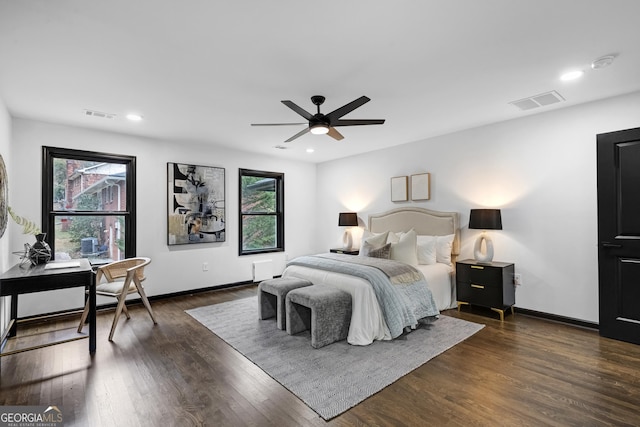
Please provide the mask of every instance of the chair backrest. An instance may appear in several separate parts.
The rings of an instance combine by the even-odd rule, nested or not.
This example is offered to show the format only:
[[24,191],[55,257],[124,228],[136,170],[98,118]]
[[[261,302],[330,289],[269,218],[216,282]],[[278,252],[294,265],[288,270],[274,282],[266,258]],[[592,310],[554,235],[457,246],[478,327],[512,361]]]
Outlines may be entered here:
[[118,261],[99,267],[96,279],[99,282],[101,274],[105,276],[108,282],[112,282],[118,279],[125,278],[130,271],[134,271],[137,278],[140,282],[145,280],[144,267],[150,263],[151,259],[147,257],[135,257]]

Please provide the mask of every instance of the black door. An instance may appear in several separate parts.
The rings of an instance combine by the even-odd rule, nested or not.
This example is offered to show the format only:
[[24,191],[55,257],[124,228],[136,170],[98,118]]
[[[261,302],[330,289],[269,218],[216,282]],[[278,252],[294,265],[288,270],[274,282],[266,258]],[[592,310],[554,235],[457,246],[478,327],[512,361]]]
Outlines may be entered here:
[[607,337],[640,344],[640,128],[597,135],[598,223],[599,253],[599,323],[601,335]]

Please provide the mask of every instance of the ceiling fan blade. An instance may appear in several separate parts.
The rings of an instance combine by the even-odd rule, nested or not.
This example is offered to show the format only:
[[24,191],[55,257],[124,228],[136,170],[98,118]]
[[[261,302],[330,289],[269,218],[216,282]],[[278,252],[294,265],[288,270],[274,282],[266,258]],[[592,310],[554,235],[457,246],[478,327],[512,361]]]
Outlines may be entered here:
[[344,138],[343,135],[338,132],[335,128],[331,127],[330,127],[328,132],[327,135],[337,140],[341,140]]
[[325,116],[331,121],[335,121],[352,111],[370,101],[370,98],[366,97],[367,96],[363,96],[333,111]]
[[308,123],[268,123],[266,124],[251,124],[251,126],[282,126],[301,125],[308,125]]
[[339,120],[331,126],[350,126],[367,125],[371,125],[384,124],[385,120],[383,119],[369,119],[371,120],[363,119],[342,119],[344,120]]
[[309,120],[313,117],[313,115],[297,105],[291,101],[287,100],[283,100],[282,103],[306,119]]
[[293,136],[283,142],[290,142],[307,133],[311,130],[309,129],[311,128],[307,127]]

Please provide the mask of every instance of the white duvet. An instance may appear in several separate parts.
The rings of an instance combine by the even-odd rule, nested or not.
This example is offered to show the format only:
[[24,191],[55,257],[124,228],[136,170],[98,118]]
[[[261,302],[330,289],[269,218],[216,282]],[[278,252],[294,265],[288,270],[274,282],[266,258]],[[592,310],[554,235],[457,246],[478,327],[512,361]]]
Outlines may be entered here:
[[[327,285],[349,292],[352,296],[352,315],[349,333],[347,339],[348,343],[354,345],[369,345],[375,340],[390,340],[391,336],[375,294],[369,282],[361,278],[344,274],[301,266],[293,265],[287,267],[281,277],[296,277],[309,280],[315,285]],[[424,275],[428,286],[432,293],[438,309],[442,310],[450,308],[455,301],[452,291],[451,278],[452,267],[441,263],[433,265],[421,265],[417,267]]]

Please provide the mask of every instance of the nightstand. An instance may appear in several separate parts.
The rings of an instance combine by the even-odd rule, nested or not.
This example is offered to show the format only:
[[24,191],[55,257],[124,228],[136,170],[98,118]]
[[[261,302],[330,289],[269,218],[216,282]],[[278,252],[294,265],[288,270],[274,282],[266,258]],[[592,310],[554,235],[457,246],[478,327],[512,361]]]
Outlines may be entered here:
[[458,312],[463,304],[476,305],[490,308],[500,314],[500,320],[504,322],[504,313],[506,309],[511,308],[511,313],[514,314],[515,295],[514,276],[514,264],[501,262],[479,263],[470,259],[456,262],[456,285]]
[[336,248],[330,249],[331,254],[332,253],[337,253],[351,255],[358,255],[359,253],[359,249],[353,249],[347,250],[349,249]]

